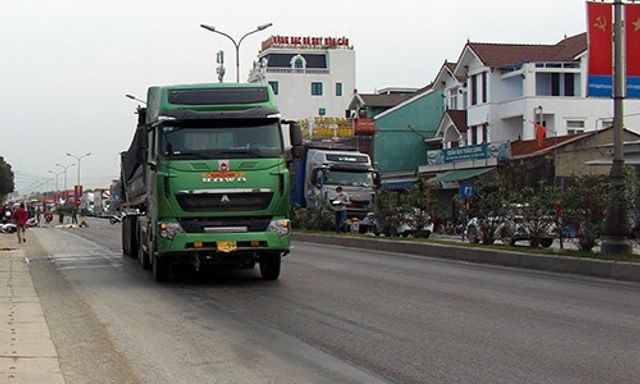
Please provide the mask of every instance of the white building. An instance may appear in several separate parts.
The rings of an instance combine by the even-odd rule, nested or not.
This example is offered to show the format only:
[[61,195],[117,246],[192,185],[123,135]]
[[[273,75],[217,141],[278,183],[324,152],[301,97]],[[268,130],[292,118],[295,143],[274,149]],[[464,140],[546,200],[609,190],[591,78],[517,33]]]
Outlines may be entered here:
[[[554,45],[502,44],[468,42],[456,63],[444,63],[433,85],[443,90],[448,113],[444,114],[436,136],[442,139],[442,147],[447,148],[500,141],[529,140],[535,138],[534,122],[541,121],[547,128],[547,136],[561,136],[599,129],[611,124],[613,113],[613,101],[608,98],[587,97],[588,60],[587,49],[587,37],[585,33],[566,38]],[[625,126],[629,129],[640,133],[640,100],[625,100]]]
[[270,84],[275,93],[279,108],[284,118],[299,120],[321,116],[325,117],[344,118],[355,88],[355,52],[348,38],[273,36],[264,42],[249,76],[249,82],[266,82]]

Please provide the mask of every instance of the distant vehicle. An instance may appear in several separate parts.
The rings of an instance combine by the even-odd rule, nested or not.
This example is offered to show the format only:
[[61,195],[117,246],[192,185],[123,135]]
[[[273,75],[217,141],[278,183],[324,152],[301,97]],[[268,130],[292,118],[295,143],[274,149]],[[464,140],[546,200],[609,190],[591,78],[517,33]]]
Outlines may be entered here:
[[351,203],[347,208],[347,216],[351,218],[356,217],[362,220],[373,208],[374,186],[377,181],[377,173],[372,166],[371,158],[368,154],[360,152],[352,148],[333,146],[329,144],[315,145],[310,144],[305,147],[304,157],[296,161],[296,170],[293,197],[294,203],[304,207],[308,206],[331,205],[337,194],[335,190],[338,186],[342,187],[343,191],[349,195]]
[[[537,240],[533,238],[533,235],[529,229],[531,224],[526,223],[522,215],[517,214],[507,217],[495,216],[488,219],[493,222],[491,226],[494,228],[494,239],[499,239],[503,244],[512,246],[521,241],[527,241],[533,246],[537,246],[536,241],[543,247],[547,248],[551,246],[555,237],[555,226],[550,225],[544,233]],[[473,218],[466,224],[465,237],[472,243],[479,243],[483,238],[483,231],[478,218]]]
[[[433,232],[434,226],[433,222],[430,219],[429,215],[416,208],[413,213],[406,213],[398,220],[398,224],[385,233],[376,219],[374,213],[367,214],[365,218],[359,222],[358,228],[358,232],[362,234],[368,233],[372,233],[376,235],[384,234],[388,236],[415,237],[429,238]],[[420,226],[420,222],[428,224]]]

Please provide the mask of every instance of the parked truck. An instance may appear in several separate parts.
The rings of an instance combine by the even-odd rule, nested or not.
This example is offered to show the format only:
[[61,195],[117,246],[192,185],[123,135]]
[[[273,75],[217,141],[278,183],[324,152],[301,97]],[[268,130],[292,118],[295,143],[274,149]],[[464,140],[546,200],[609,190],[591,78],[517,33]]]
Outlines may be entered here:
[[122,210],[125,214],[122,226],[123,253],[137,259],[143,267],[152,269],[156,281],[169,280],[173,266],[187,263],[197,269],[205,265],[253,268],[258,262],[263,279],[274,280],[280,276],[281,260],[290,250],[290,168],[294,158],[302,155],[300,126],[291,122],[289,144],[285,147],[283,124],[276,106],[274,94],[269,86],[250,84],[199,84],[152,87],[148,89],[146,108],[138,108],[138,124],[130,147],[121,157]]
[[364,218],[373,208],[374,186],[377,181],[377,173],[373,167],[369,155],[348,147],[337,147],[333,145],[318,144],[314,145],[308,144],[305,148],[303,157],[296,161],[296,169],[294,191],[294,203],[301,206],[331,205],[337,194],[335,190],[339,185],[349,196],[352,204],[346,208],[348,217]]

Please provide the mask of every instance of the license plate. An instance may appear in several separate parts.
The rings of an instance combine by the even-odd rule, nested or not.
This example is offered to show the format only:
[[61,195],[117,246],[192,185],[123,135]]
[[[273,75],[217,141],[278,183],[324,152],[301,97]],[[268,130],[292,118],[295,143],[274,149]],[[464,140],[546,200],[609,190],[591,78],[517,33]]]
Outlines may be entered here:
[[237,250],[237,242],[235,241],[230,241],[222,240],[216,242],[216,247],[218,252],[223,252],[227,253],[232,252]]

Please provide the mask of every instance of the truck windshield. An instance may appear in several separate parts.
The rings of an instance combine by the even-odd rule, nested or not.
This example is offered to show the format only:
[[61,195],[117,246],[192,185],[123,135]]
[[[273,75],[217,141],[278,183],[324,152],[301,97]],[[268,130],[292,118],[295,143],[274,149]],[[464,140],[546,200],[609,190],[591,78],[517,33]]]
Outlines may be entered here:
[[372,176],[371,172],[340,171],[332,170],[328,170],[324,172],[324,183],[328,185],[353,186],[362,187],[372,187]]
[[161,133],[159,143],[160,155],[165,158],[178,159],[209,159],[232,158],[261,157],[277,157],[283,155],[283,148],[280,127],[277,122],[262,119],[260,120],[225,120],[213,122],[206,122],[184,123],[177,125],[164,125],[159,128]]

